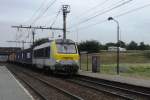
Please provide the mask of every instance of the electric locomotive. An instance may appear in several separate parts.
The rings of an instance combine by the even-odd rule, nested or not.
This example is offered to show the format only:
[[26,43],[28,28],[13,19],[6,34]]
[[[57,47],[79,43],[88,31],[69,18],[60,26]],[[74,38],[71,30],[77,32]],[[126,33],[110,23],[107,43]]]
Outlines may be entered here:
[[33,48],[33,51],[32,64],[38,67],[39,68],[44,68],[52,70],[50,71],[61,73],[74,74],[78,71],[79,67],[79,56],[77,46],[75,42],[69,39],[58,39],[54,40],[50,40],[50,41],[37,46]]
[[54,40],[50,40],[47,42],[40,45],[36,46],[32,48],[27,49],[18,51],[9,55],[9,60],[10,62],[14,62],[18,64],[27,65],[39,68],[40,69],[47,69],[51,71],[52,72],[67,74],[74,74],[78,72],[79,66],[79,55],[76,43],[73,41],[69,39],[56,39]]

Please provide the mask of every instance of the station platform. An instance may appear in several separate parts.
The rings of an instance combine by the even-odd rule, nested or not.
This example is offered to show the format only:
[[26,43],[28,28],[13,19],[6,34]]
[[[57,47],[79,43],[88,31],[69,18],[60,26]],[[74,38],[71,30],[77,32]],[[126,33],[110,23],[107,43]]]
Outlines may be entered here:
[[125,83],[138,86],[146,87],[150,88],[150,80],[139,79],[127,77],[122,76],[118,75],[109,75],[98,73],[93,73],[89,71],[83,71],[81,70],[77,73],[80,75],[91,77],[96,78],[108,80],[122,83]]
[[8,69],[4,66],[0,66],[0,100],[34,100],[33,98],[25,88],[21,85],[17,79],[15,79],[15,78]]

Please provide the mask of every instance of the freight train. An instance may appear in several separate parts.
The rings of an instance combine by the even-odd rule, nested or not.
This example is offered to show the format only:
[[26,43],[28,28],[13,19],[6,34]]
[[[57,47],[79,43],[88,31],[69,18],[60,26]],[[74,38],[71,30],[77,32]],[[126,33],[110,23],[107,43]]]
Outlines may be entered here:
[[69,39],[56,39],[54,40],[50,40],[47,42],[40,45],[36,46],[32,48],[27,49],[19,51],[16,52],[9,55],[9,61],[12,62],[27,65],[34,66],[40,69],[49,69],[50,71],[58,73],[73,74],[77,73],[79,68],[79,55],[77,46],[75,42]]

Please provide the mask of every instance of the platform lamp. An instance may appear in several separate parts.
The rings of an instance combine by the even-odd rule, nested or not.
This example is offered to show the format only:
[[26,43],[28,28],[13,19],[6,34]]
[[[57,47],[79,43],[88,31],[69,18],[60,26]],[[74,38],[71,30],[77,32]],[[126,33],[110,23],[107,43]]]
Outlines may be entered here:
[[120,44],[119,46],[120,42],[119,44],[120,40],[119,42],[119,22],[112,17],[110,17],[109,16],[108,21],[114,20],[112,21],[116,22],[117,26],[117,73],[119,76],[119,52],[120,54],[119,48]]

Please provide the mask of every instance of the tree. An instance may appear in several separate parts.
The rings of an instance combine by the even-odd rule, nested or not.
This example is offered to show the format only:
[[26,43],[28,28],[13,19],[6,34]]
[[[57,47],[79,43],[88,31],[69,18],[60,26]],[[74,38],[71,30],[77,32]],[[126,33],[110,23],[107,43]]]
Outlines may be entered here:
[[79,51],[87,51],[89,53],[98,53],[100,49],[100,43],[99,42],[95,40],[90,40],[92,41],[87,41],[79,43],[78,47]]
[[145,46],[144,42],[140,42],[139,49],[140,50],[146,50],[146,44]]
[[99,46],[100,50],[107,50],[107,46],[104,44],[105,45],[101,44]]
[[107,51],[108,47],[117,46],[116,43],[109,42],[105,44],[106,48]]
[[126,48],[126,43],[120,40],[119,43],[119,47]]
[[132,41],[127,45],[127,49],[130,50],[138,50],[138,44],[136,42]]
[[105,44],[107,47],[113,46],[117,46],[116,43],[109,42]]

